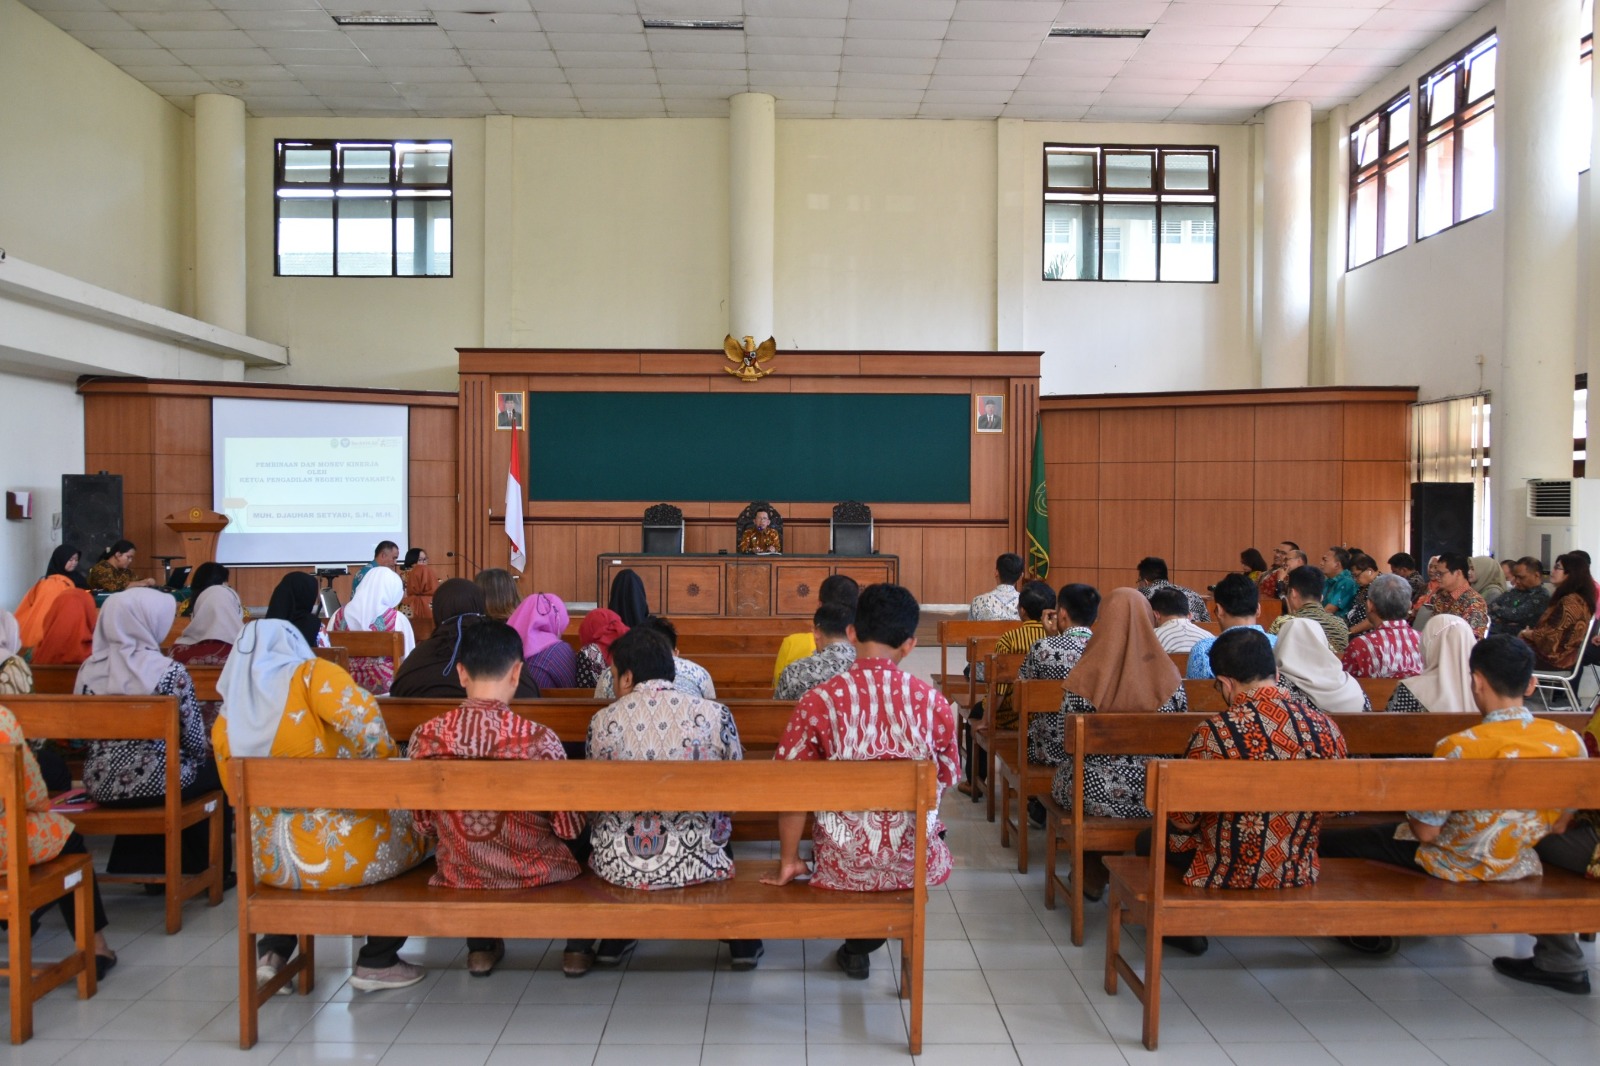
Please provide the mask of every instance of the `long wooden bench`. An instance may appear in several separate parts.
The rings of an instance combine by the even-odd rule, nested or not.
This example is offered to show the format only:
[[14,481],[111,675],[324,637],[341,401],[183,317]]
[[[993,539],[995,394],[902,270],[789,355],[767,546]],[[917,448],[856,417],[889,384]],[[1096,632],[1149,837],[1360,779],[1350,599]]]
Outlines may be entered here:
[[[1055,909],[1058,890],[1068,899],[1073,944],[1083,944],[1085,896],[1080,875],[1086,852],[1116,853],[1131,850],[1138,833],[1151,827],[1150,820],[1110,818],[1084,815],[1083,774],[1074,773],[1071,809],[1064,809],[1051,798],[1047,787],[1041,797],[1046,809],[1046,860],[1045,908]],[[1199,717],[1194,714],[1068,715],[1063,747],[1070,757],[1079,762],[1083,756],[1134,754],[1177,757],[1185,751]],[[1352,757],[1431,755],[1439,739],[1468,726],[1476,717],[1443,714],[1376,713],[1330,714],[1345,740]],[[1539,715],[1578,731],[1589,719],[1578,712]],[[1062,847],[1069,853],[1070,865],[1064,877],[1057,868]],[[1054,767],[1039,767],[1053,776]]]
[[[43,695],[72,695],[80,666],[74,665],[36,665],[32,667],[35,693]],[[199,700],[221,700],[216,691],[216,682],[221,670],[219,666],[190,665],[186,667]],[[314,648],[316,656],[334,662],[348,670],[349,652],[343,647]]]
[[[1184,885],[1179,874],[1166,865],[1167,818],[1174,812],[1270,811],[1277,810],[1369,811],[1437,808],[1444,796],[1455,809],[1591,809],[1600,804],[1600,764],[1592,760],[1380,760],[1354,759],[1280,762],[1175,760],[1151,763],[1148,788],[1155,829],[1149,858],[1111,858],[1105,991],[1116,994],[1120,975],[1143,1002],[1143,1044],[1153,1052],[1158,1044],[1164,936],[1373,936],[1555,933],[1600,927],[1600,883],[1548,866],[1542,876],[1507,882],[1449,882],[1412,870],[1361,859],[1322,859],[1318,883],[1304,888],[1257,890],[1202,889]],[[1145,965],[1142,977],[1120,951],[1124,924],[1143,926]]]
[[[1213,680],[1209,679],[1196,680],[1187,678],[1184,683],[1189,710],[1210,713],[1217,713],[1227,708]],[[1361,678],[1357,681],[1371,702],[1374,712],[1383,713],[1401,679],[1385,678]]]
[[331,647],[344,648],[350,658],[387,658],[397,671],[404,657],[404,634],[398,631],[338,631],[325,634]]
[[[76,978],[78,998],[87,999],[96,993],[96,971],[94,957],[93,899],[94,872],[89,854],[61,855],[44,863],[29,865],[26,845],[8,847],[4,866],[5,880],[0,885],[0,915],[5,918],[8,956],[0,972],[9,983],[10,1036],[12,1044],[25,1043],[33,1034],[33,1004],[40,998],[69,979]],[[57,962],[37,966],[33,961],[32,912],[72,894],[76,930],[72,952]],[[0,744],[0,795],[4,801],[3,823],[7,842],[27,842],[25,761],[22,744]]]
[[[175,934],[182,929],[182,907],[188,899],[204,894],[212,907],[223,902],[224,795],[219,789],[187,801],[181,800],[180,759],[166,758],[165,797],[160,805],[129,809],[100,807],[70,814],[69,818],[83,835],[160,835],[165,842],[162,874],[101,874],[101,881],[164,885],[166,932]],[[25,735],[31,739],[76,740],[151,740],[164,742],[168,753],[180,751],[177,700],[169,696],[29,696],[5,696],[4,705],[13,712]],[[210,827],[207,869],[193,875],[182,872],[181,831],[203,821]]]
[[[251,861],[241,862],[238,892],[240,1047],[256,1044],[258,1008],[292,979],[308,995],[315,979],[315,935],[396,935],[557,939],[575,937],[679,939],[881,937],[902,941],[901,995],[910,1001],[910,1052],[921,1052],[928,815],[936,800],[934,764],[906,761],[795,763],[594,762],[548,763],[449,761],[242,759],[232,765],[239,840],[250,840],[249,817],[256,808],[411,809],[684,809],[808,811],[822,809],[915,811],[915,887],[897,892],[846,892],[817,889],[799,881],[777,888],[759,882],[776,871],[776,862],[740,860],[732,880],[683,889],[651,891],[617,888],[586,872],[572,881],[529,889],[484,891],[430,887],[431,863],[382,884],[323,894],[258,886]],[[298,933],[300,950],[275,978],[257,988],[257,934],[287,931]]]

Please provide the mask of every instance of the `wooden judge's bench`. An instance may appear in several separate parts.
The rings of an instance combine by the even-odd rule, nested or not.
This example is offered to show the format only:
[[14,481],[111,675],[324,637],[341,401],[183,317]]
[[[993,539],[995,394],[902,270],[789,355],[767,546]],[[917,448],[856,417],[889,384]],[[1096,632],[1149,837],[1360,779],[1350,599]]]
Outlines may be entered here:
[[824,579],[837,573],[851,577],[863,587],[877,582],[899,583],[899,560],[896,556],[778,555],[718,554],[679,555],[641,554],[601,554],[597,560],[597,586],[602,604],[616,572],[631,568],[641,580],[649,603],[668,616],[811,617],[816,609],[818,590]]

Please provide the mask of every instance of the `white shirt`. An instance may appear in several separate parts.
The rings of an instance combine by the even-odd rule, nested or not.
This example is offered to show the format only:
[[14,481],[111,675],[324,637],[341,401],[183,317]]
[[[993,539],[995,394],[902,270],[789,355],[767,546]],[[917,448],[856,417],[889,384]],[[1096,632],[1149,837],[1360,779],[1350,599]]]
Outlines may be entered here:
[[1187,654],[1200,640],[1213,636],[1210,632],[1202,628],[1187,618],[1173,618],[1157,627],[1155,631],[1163,650],[1170,654]]
[[1006,620],[1021,620],[1018,605],[1019,592],[1012,584],[1001,584],[992,591],[978,595],[971,602],[969,613],[969,620],[978,621]]

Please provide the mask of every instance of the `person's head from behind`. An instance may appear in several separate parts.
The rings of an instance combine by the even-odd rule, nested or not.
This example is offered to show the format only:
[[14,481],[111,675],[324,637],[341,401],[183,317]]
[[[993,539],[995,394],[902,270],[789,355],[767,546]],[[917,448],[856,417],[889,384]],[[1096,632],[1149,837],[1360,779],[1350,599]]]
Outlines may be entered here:
[[393,566],[399,558],[399,547],[394,541],[384,540],[378,543],[374,551],[374,564],[380,566]]
[[1387,562],[1390,569],[1390,573],[1405,577],[1417,572],[1417,562],[1413,556],[1405,552],[1397,552],[1389,557]]
[[119,539],[109,546],[101,556],[99,561],[110,561],[113,567],[120,570],[128,569],[132,564],[136,551],[136,547],[132,542],[125,539]]
[[672,646],[661,632],[648,626],[639,626],[616,638],[610,647],[612,664],[615,675],[615,689],[618,696],[625,696],[638,686],[649,681],[672,682],[675,678],[675,666]]
[[1470,559],[1462,552],[1444,552],[1437,557],[1441,567],[1440,586],[1444,591],[1456,596],[1470,587]]
[[1101,596],[1096,588],[1086,583],[1072,583],[1062,587],[1057,597],[1058,632],[1073,626],[1088,628],[1092,626],[1098,618]]
[[886,657],[897,662],[915,647],[917,626],[920,620],[920,607],[910,591],[899,585],[880,583],[863,589],[857,605],[855,621],[852,627],[853,640],[864,655]]
[[1267,565],[1260,551],[1254,548],[1247,548],[1240,553],[1240,562],[1245,573],[1253,573],[1267,570]]
[[860,594],[860,586],[856,580],[844,574],[833,574],[823,580],[819,586],[818,595],[819,603],[831,603],[843,606],[853,612]]
[[675,626],[666,616],[656,615],[651,615],[646,619],[645,626],[660,634],[667,641],[670,648],[676,653],[678,634]]
[[1468,662],[1471,673],[1472,693],[1479,710],[1486,713],[1491,710],[1521,705],[1532,692],[1535,660],[1531,647],[1520,638],[1506,634],[1493,634],[1476,643],[1470,652]]
[[818,606],[813,615],[813,635],[815,643],[819,647],[849,640],[849,631],[855,617],[855,611],[841,604],[824,602]]
[[1021,556],[1015,553],[1008,552],[1002,554],[997,558],[995,566],[998,580],[1002,585],[1015,585],[1022,575],[1024,570],[1024,562]]
[[1249,628],[1236,628],[1225,631],[1213,642],[1209,654],[1212,671],[1226,701],[1231,704],[1239,691],[1247,691],[1260,684],[1274,679],[1278,670],[1271,644],[1265,634]]
[[1146,587],[1155,583],[1168,580],[1169,571],[1165,560],[1159,557],[1152,556],[1141,559],[1137,566],[1138,582],[1140,587]]
[[1392,573],[1376,576],[1368,587],[1368,612],[1381,622],[1403,621],[1408,616],[1411,605],[1412,590],[1409,581],[1397,574]]
[[1301,565],[1290,571],[1288,577],[1288,590],[1286,598],[1290,611],[1296,611],[1307,605],[1320,603],[1326,583],[1326,577],[1320,569],[1307,565]]
[[1542,561],[1535,557],[1527,556],[1515,561],[1512,570],[1512,584],[1516,587],[1525,591],[1531,591],[1540,587],[1543,583],[1545,574]]
[[1157,625],[1179,618],[1188,619],[1190,615],[1188,599],[1181,591],[1175,588],[1159,588],[1150,597],[1150,604],[1155,613]]
[[1230,574],[1221,579],[1214,588],[1213,593],[1221,622],[1227,627],[1254,624],[1259,613],[1260,594],[1256,584],[1243,574]]
[[1335,577],[1342,571],[1349,569],[1350,554],[1343,548],[1338,546],[1331,546],[1321,554],[1320,568],[1327,577]]
[[227,584],[230,575],[227,567],[223,564],[209,560],[196,568],[190,580],[191,595],[185,604],[182,614],[191,617],[201,594],[210,587]]
[[484,592],[486,611],[490,618],[501,621],[508,619],[523,599],[510,572],[502,568],[493,568],[478,572],[473,579]]
[[1018,608],[1023,619],[1033,621],[1041,620],[1045,612],[1054,609],[1056,605],[1056,597],[1054,591],[1046,582],[1036,580],[1027,582],[1019,593]]
[[457,676],[468,698],[509,702],[515,694],[524,665],[521,636],[504,622],[485,620],[462,628],[456,666]]

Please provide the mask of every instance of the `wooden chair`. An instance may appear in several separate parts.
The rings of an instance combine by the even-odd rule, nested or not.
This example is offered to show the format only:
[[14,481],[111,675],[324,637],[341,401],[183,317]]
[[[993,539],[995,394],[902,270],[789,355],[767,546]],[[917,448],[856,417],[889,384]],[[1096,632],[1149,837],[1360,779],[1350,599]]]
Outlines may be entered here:
[[339,631],[326,634],[332,647],[345,649],[349,658],[388,658],[396,671],[404,657],[404,634],[398,631]]
[[[226,802],[220,789],[184,802],[181,796],[180,759],[166,758],[165,796],[161,805],[144,808],[98,808],[71,814],[72,823],[86,836],[130,834],[158,835],[164,838],[164,861],[162,874],[102,874],[101,881],[164,885],[166,926],[168,934],[181,931],[183,903],[204,893],[212,907],[222,902],[223,811]],[[26,736],[37,739],[78,740],[162,740],[170,754],[180,751],[177,700],[169,696],[29,696],[6,696],[4,705],[13,712]],[[208,868],[196,874],[182,873],[181,832],[203,821],[209,825]]]
[[344,647],[319,647],[313,649],[314,653],[318,658],[333,662],[342,668],[348,670],[349,666],[349,651]]
[[993,823],[996,817],[996,788],[998,752],[1014,740],[1015,730],[997,730],[994,723],[995,711],[1001,699],[1000,687],[1013,685],[1027,653],[996,654],[992,650],[983,656],[985,678],[984,685],[984,716],[975,722],[969,718],[969,729],[972,740],[973,760],[977,759],[977,751],[982,750],[987,776],[983,782],[974,782],[974,797],[978,783],[982,783],[986,806],[986,818]]
[[[7,851],[4,883],[0,885],[0,907],[7,924],[8,958],[0,971],[8,980],[12,1044],[22,1044],[33,1036],[33,1003],[53,989],[75,976],[79,1000],[92,997],[96,991],[93,894],[94,874],[89,854],[63,855],[39,864],[28,864],[25,759],[20,743],[0,745],[0,786],[3,790]],[[58,962],[40,965],[33,963],[32,912],[71,893],[73,897],[75,932],[73,951]]]
[[43,695],[70,695],[74,689],[79,666],[42,664],[32,666],[35,693]]
[[[951,674],[948,661],[948,651],[954,647],[965,647],[971,637],[997,637],[1021,623],[1013,620],[973,621],[962,619],[945,619],[938,623],[937,634],[940,650],[940,672],[933,677],[933,682],[953,704],[972,696],[968,677],[958,673]],[[975,661],[969,658],[969,668]]]
[[1051,680],[1018,680],[1012,689],[1011,700],[1018,717],[1015,746],[1005,750],[994,770],[1000,793],[1000,818],[1002,846],[1009,847],[1011,832],[1015,832],[1018,845],[1017,869],[1021,873],[1028,873],[1028,803],[1030,799],[1049,797],[1056,767],[1032,763],[1028,758],[1030,724],[1035,717],[1060,713],[1062,698],[1061,681]]
[[972,760],[975,754],[973,739],[971,713],[977,702],[982,683],[978,679],[985,656],[992,653],[998,640],[998,634],[969,636],[966,642],[967,674],[960,677],[961,691],[955,695],[945,694],[957,711],[958,745],[968,760],[968,785],[973,803],[981,799],[984,783],[980,781]]

